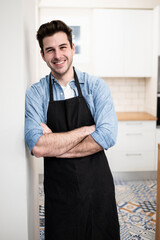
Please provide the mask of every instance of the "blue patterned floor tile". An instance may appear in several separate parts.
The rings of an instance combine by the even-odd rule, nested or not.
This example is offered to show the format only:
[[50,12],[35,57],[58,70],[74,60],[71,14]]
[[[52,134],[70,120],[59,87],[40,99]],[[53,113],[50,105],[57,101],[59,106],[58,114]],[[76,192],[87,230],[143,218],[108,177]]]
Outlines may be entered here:
[[129,231],[128,227],[124,222],[123,225],[120,225],[120,232],[121,240],[129,240],[131,236],[131,235]]
[[143,237],[147,239],[151,240],[155,239],[155,232],[151,231],[145,231],[140,235]]
[[44,230],[40,230],[40,240],[45,240]]
[[132,240],[149,240],[141,236],[136,234],[132,234],[131,237]]
[[151,190],[149,186],[144,184],[130,184],[129,186],[131,187],[132,193],[133,191],[136,196],[136,198],[139,202],[144,201],[155,201],[156,199],[155,193],[151,191]]
[[143,209],[141,207],[139,203],[135,202],[129,202],[131,201],[127,202],[119,202],[118,205],[121,211],[122,210],[126,211],[130,213],[135,213],[139,212],[143,213]]
[[124,201],[130,201],[134,199],[135,199],[136,195],[135,194],[130,187],[131,186],[119,185],[118,185],[115,187],[116,191],[116,199],[118,203]]
[[144,227],[145,229],[145,231],[151,231],[155,233],[156,227],[156,226],[155,222],[150,221],[146,223]]
[[139,202],[140,207],[142,208],[144,212],[151,212],[155,213],[156,211],[156,201],[151,201],[153,202],[149,201],[142,201],[144,202]]

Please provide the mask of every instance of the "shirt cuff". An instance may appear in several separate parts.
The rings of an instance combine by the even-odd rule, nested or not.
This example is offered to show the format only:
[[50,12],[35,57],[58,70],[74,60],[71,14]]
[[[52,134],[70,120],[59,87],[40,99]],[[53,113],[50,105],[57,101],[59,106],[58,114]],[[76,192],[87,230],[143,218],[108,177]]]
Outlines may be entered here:
[[36,144],[39,139],[43,134],[42,132],[37,132],[39,133],[34,133],[31,137],[31,135],[27,137],[26,135],[26,142],[29,148],[32,155],[33,155],[32,150],[33,148]]
[[98,132],[96,131],[91,134],[91,135],[93,138],[102,148],[107,150],[108,149],[108,145],[107,147],[105,142],[104,144],[104,142],[101,137],[100,137]]

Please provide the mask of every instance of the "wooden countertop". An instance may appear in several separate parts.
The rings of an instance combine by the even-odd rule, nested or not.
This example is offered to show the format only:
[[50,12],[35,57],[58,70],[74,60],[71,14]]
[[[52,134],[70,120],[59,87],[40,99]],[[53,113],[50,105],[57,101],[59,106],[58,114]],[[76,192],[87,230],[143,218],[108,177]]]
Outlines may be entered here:
[[156,117],[148,113],[144,112],[117,112],[117,115],[118,121],[156,121],[157,119]]

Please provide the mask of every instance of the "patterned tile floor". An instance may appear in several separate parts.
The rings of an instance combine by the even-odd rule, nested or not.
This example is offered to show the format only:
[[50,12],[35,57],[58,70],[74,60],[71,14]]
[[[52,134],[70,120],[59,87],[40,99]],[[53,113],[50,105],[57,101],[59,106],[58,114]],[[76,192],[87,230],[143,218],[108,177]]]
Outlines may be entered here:
[[131,181],[123,182],[115,181],[116,195],[117,206],[118,210],[119,218],[121,229],[121,240],[155,240],[155,232],[156,210],[156,181]]
[[[121,231],[121,240],[155,240],[155,232],[156,210],[156,181],[150,181],[115,181],[116,197],[119,219]],[[39,205],[40,227],[40,240],[44,240],[44,223],[45,219],[44,212],[44,197],[43,186],[42,183],[39,187]]]

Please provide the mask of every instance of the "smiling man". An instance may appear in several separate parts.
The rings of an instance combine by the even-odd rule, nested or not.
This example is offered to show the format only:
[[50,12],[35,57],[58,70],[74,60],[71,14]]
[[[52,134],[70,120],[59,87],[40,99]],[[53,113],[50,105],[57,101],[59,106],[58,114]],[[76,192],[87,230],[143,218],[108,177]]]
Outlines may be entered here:
[[73,70],[72,66],[73,56],[75,52],[75,48],[73,44],[71,46],[70,44],[67,37],[66,33],[62,32],[59,32],[51,36],[43,38],[43,51],[41,51],[42,57],[43,59],[51,70],[52,75],[65,86],[70,80],[73,76]]
[[32,154],[38,157],[44,157],[44,180],[45,202],[45,240],[119,240],[119,226],[115,200],[115,191],[112,177],[104,150],[109,148],[115,144],[117,132],[117,120],[109,88],[103,80],[97,77],[81,72],[72,66],[73,58],[75,51],[75,47],[72,41],[72,30],[63,22],[58,20],[41,25],[37,33],[37,37],[41,50],[41,56],[51,70],[50,74],[43,78],[37,83],[33,84],[30,89],[26,91],[26,113],[25,134],[26,142]]

